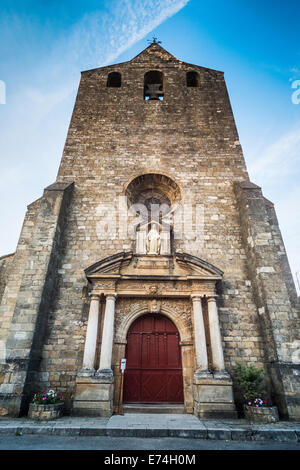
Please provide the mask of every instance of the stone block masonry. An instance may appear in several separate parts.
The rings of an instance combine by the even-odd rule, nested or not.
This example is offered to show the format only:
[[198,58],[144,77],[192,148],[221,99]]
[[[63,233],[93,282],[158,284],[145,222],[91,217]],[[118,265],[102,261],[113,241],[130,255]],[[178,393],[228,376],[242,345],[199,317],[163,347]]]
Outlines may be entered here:
[[6,256],[0,257],[0,305],[2,299],[5,288],[7,281],[8,278],[10,274],[10,267],[14,258],[14,253]]
[[66,212],[73,185],[68,183],[56,183],[45,189],[34,228],[27,258],[27,262],[20,285],[19,291],[11,322],[10,329],[6,343],[6,366],[3,373],[4,379],[0,387],[0,397],[3,407],[8,403],[8,409],[11,415],[15,416],[27,412],[30,399],[36,391],[36,376],[41,358],[41,354],[47,326],[47,316],[53,303],[53,292],[55,292],[57,268],[61,253],[63,232],[66,221]]
[[[235,187],[241,220],[242,235],[247,255],[249,278],[253,286],[253,294],[257,309],[257,316],[263,340],[266,364],[268,369],[273,398],[278,406],[281,417],[299,419],[298,409],[300,385],[298,380],[300,368],[299,362],[294,360],[292,356],[294,350],[292,345],[299,342],[300,325],[298,308],[294,308],[296,295],[295,288],[291,282],[291,274],[283,244],[278,226],[274,217],[274,211],[270,206],[270,202],[265,200],[259,187],[251,183],[237,183]],[[270,210],[272,217],[270,221]]]

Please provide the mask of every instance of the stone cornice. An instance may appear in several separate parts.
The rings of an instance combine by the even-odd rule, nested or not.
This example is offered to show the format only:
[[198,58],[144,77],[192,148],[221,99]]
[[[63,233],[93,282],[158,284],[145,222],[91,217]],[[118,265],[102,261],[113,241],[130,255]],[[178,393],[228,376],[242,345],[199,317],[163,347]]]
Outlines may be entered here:
[[201,259],[185,253],[177,253],[173,256],[165,256],[135,255],[131,252],[122,252],[99,261],[85,270],[86,277],[93,282],[93,293],[106,295],[114,293],[120,297],[169,298],[189,297],[192,295],[215,296],[215,283],[222,279],[222,271]]

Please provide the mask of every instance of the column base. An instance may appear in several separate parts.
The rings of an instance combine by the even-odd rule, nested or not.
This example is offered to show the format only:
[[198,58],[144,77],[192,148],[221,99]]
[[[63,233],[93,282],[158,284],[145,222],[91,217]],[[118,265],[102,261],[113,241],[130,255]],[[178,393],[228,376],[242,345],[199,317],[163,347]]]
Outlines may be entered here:
[[108,375],[102,377],[100,373],[98,376],[89,377],[85,377],[78,375],[76,381],[76,386],[75,397],[73,403],[72,416],[78,416],[109,417],[113,415],[113,404],[114,380],[112,374],[109,379]]
[[213,378],[216,380],[224,381],[229,382],[232,384],[232,380],[230,374],[224,369],[222,370],[216,370],[213,374]]
[[237,413],[234,402],[233,397],[232,381],[228,373],[223,374],[223,371],[220,371],[220,374],[210,374],[210,377],[200,377],[197,370],[194,376],[194,415],[200,418],[237,418]]
[[95,374],[95,369],[93,368],[82,368],[80,372],[77,375],[77,377],[93,377]]
[[212,379],[213,377],[212,373],[207,369],[205,370],[199,369],[195,372],[194,377],[196,380],[207,379]]
[[113,373],[112,369],[97,369],[99,370],[95,373],[95,377],[102,383],[110,383],[114,381]]

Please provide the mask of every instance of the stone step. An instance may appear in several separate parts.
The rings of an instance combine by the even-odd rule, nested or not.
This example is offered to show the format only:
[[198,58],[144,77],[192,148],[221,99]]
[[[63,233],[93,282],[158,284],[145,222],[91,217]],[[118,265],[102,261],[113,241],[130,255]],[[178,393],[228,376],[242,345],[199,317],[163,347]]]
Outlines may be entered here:
[[143,413],[164,414],[185,414],[185,409],[184,405],[178,404],[148,404],[139,403],[135,404],[123,404],[123,413]]
[[234,441],[271,441],[300,443],[300,423],[294,422],[280,422],[268,424],[255,424],[243,419],[233,420],[200,420],[191,414],[150,414],[130,413],[123,415],[115,415],[110,418],[81,418],[65,416],[55,420],[41,422],[24,418],[8,418],[0,417],[0,441],[4,435],[19,436],[29,434],[35,435],[68,436],[97,436],[155,438],[172,437],[195,439],[206,439]]

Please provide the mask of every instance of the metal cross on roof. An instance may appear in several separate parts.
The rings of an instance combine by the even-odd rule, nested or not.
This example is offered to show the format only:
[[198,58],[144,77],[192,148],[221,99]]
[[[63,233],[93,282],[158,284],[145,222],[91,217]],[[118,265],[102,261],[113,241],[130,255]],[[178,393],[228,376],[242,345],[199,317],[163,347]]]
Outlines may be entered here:
[[159,38],[153,36],[152,40],[147,40],[149,44],[161,44],[161,41],[156,40]]

